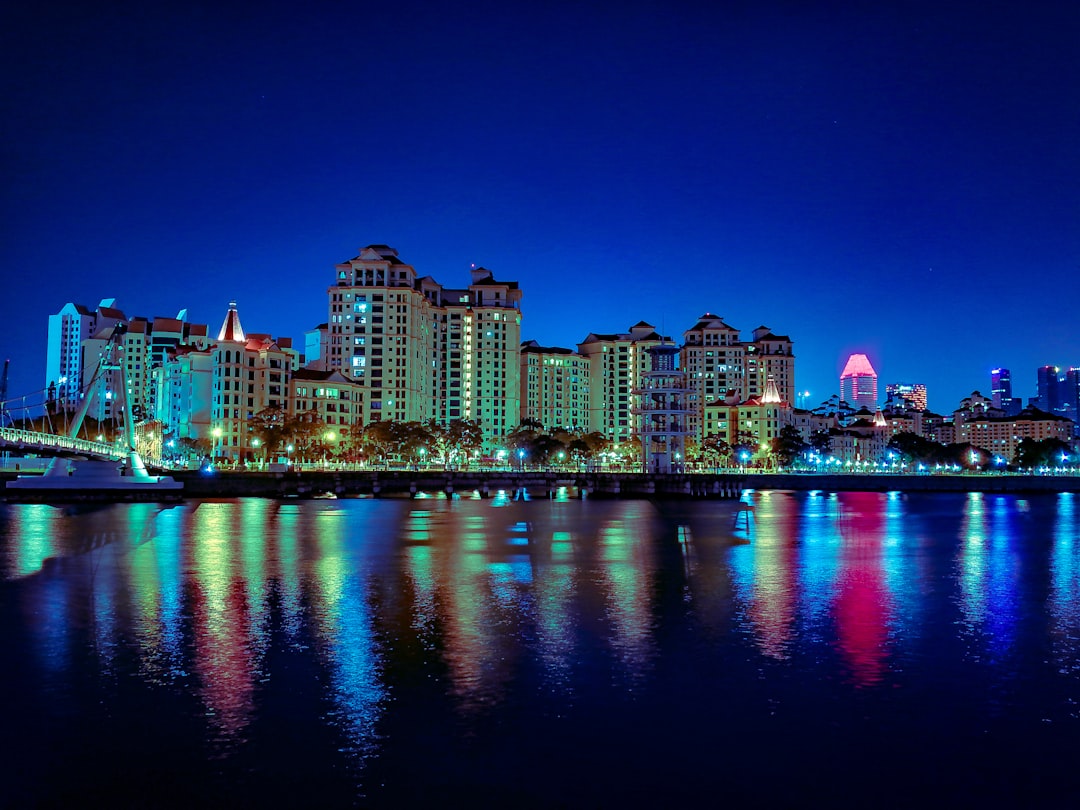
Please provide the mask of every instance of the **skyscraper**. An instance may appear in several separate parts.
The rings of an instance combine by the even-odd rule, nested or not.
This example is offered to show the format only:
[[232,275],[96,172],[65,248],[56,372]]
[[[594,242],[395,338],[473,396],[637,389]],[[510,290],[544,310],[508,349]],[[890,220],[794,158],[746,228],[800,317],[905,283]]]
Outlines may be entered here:
[[917,383],[894,383],[886,385],[886,395],[888,404],[896,410],[910,410],[925,411],[927,407],[927,394],[925,384]]
[[1010,369],[1004,368],[994,368],[991,373],[991,382],[992,402],[994,407],[1002,411],[1009,416],[1014,416],[1018,414],[1022,407],[1021,399],[1013,397]]
[[840,393],[841,399],[856,407],[864,407],[874,411],[877,407],[878,394],[877,385],[877,374],[869,360],[865,354],[855,353],[848,358],[840,377]]
[[1062,387],[1060,383],[1060,368],[1048,365],[1037,369],[1037,393],[1035,404],[1040,410],[1050,413],[1058,411],[1062,404]]

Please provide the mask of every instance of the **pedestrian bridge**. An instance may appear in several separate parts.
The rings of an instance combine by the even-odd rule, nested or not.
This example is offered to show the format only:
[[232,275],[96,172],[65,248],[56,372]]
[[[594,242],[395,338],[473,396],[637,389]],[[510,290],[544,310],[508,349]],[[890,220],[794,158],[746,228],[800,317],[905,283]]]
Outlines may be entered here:
[[118,445],[10,427],[0,427],[0,450],[47,455],[81,455],[104,460],[116,460],[126,458],[127,450]]

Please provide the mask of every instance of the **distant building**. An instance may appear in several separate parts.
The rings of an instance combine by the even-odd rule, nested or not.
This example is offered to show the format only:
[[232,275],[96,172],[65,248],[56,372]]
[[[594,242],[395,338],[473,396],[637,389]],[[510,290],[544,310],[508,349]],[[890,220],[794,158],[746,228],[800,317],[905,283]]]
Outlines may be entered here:
[[872,411],[877,410],[878,393],[876,372],[865,354],[856,353],[849,357],[840,376],[840,398],[856,407],[864,407]]
[[994,407],[999,409],[1007,415],[1016,415],[1022,408],[1022,402],[1020,398],[1014,398],[1012,389],[1010,369],[1004,368],[994,368],[991,373],[991,391]]
[[886,385],[886,408],[893,410],[910,410],[923,411],[927,409],[927,396],[926,385],[919,383],[892,383]]
[[549,430],[560,428],[570,431],[587,431],[589,427],[590,396],[589,392],[590,360],[568,348],[540,346],[534,339],[521,344],[520,360],[521,402],[521,420],[533,419]]
[[76,411],[81,403],[81,393],[90,382],[89,377],[97,366],[98,354],[92,350],[89,358],[84,357],[83,342],[120,323],[127,324],[127,316],[120,310],[115,308],[115,298],[102,299],[95,311],[84,305],[72,303],[65,304],[57,314],[49,316],[46,352],[46,375],[45,388],[54,392],[56,407],[61,410]]
[[632,411],[634,404],[634,391],[643,387],[644,375],[652,368],[648,348],[665,341],[651,324],[641,320],[626,333],[589,333],[578,346],[578,353],[589,360],[589,385],[590,389],[589,410],[589,432],[599,432],[614,444],[623,444],[632,440],[636,434]]
[[517,282],[496,280],[489,270],[474,267],[468,288],[446,289],[429,276],[419,276],[414,268],[401,260],[396,250],[385,245],[368,245],[354,258],[336,266],[336,283],[328,289],[329,316],[325,358],[320,357],[320,365],[358,383],[362,391],[363,422],[436,420],[443,423],[459,419],[477,420],[488,443],[496,444],[519,424],[521,292]]
[[1060,377],[1060,368],[1048,365],[1037,369],[1037,393],[1034,404],[1042,411],[1050,413],[1058,412],[1063,404],[1062,389]]
[[642,449],[642,471],[657,473],[678,473],[684,471],[686,460],[686,443],[689,432],[687,426],[688,407],[686,401],[686,373],[676,368],[676,359],[679,353],[679,348],[667,342],[648,346],[649,368],[642,376],[640,388],[635,390],[638,405],[634,412],[639,416],[638,434]]
[[1037,440],[1058,439],[1067,444],[1072,440],[1073,423],[1064,417],[1028,407],[1015,416],[993,415],[971,415],[962,408],[954,414],[954,432],[952,440],[958,443],[967,443],[999,456],[1008,461],[1014,461],[1019,442],[1024,439]]
[[782,400],[795,402],[795,358],[790,337],[775,335],[766,325],[755,329],[749,342],[741,340],[739,331],[726,323],[722,318],[705,312],[692,327],[684,332],[684,343],[680,351],[680,368],[687,373],[690,430],[700,441],[708,434],[705,425],[705,406],[711,403],[723,403],[732,391],[740,402],[764,396],[768,381],[772,380]]

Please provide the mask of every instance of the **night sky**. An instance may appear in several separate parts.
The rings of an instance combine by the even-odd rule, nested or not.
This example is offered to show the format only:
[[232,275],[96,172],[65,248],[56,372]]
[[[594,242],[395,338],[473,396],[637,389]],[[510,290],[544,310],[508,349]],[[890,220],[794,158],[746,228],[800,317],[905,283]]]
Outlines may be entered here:
[[216,331],[234,298],[246,329],[294,337],[325,320],[333,267],[369,243],[388,243],[420,271],[448,286],[465,286],[473,262],[523,286],[523,338],[571,348],[590,332],[621,332],[643,318],[677,337],[707,310],[747,333],[762,323],[796,341],[796,384],[816,404],[838,390],[838,374],[849,351],[867,352],[884,382],[925,382],[931,408],[946,413],[975,388],[988,394],[991,367],[1010,366],[1017,396],[1032,397],[1039,364],[1080,365],[1080,3],[538,3],[526,11],[516,3],[49,3],[9,7],[0,33],[3,202],[0,222],[4,317],[0,322],[0,358],[12,358],[10,395],[43,388],[47,318],[64,304],[114,297],[129,315],[174,316],[181,307]]

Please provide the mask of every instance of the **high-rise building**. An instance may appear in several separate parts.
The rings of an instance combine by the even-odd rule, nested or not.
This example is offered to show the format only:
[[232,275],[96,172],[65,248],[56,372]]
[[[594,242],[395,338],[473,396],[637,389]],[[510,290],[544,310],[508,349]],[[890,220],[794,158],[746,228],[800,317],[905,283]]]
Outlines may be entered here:
[[662,338],[651,324],[641,320],[626,333],[590,333],[578,347],[578,353],[589,359],[589,432],[599,432],[613,443],[622,444],[631,440],[636,432],[632,411],[634,403],[634,391],[642,387],[644,376],[651,366],[647,349],[662,342]]
[[991,396],[994,407],[1000,410],[1005,414],[1011,416],[1016,415],[1022,408],[1021,398],[1013,398],[1010,369],[1005,368],[994,368],[991,373]]
[[1037,369],[1037,392],[1034,404],[1041,410],[1050,413],[1055,412],[1060,406],[1059,376],[1060,371],[1059,367],[1047,365]]
[[723,319],[710,313],[702,315],[694,326],[684,332],[684,343],[680,352],[680,366],[687,374],[690,431],[700,440],[706,436],[705,407],[711,403],[727,401],[730,391],[739,402],[764,396],[768,380],[772,380],[782,399],[791,403],[795,398],[795,379],[793,345],[789,337],[776,335],[765,325],[754,330],[751,341],[742,341],[738,330],[725,323]]
[[102,299],[96,310],[91,310],[82,304],[66,303],[58,313],[49,317],[48,328],[45,388],[54,392],[56,407],[62,410],[75,411],[80,406],[84,387],[90,383],[89,379],[96,367],[98,355],[92,346],[90,357],[85,356],[84,342],[120,323],[127,323],[127,316],[115,306],[115,298]]
[[886,399],[887,407],[891,410],[910,410],[925,411],[927,407],[927,398],[926,385],[919,383],[892,383],[886,385]]
[[589,425],[589,359],[566,348],[541,346],[533,339],[522,344],[520,357],[521,369],[521,420],[534,419],[549,430],[560,428],[570,431],[587,430]]
[[469,419],[478,421],[487,440],[496,441],[519,424],[521,292],[516,282],[498,281],[486,268],[471,269],[471,283],[466,289],[445,289],[429,276],[419,277],[413,267],[401,261],[396,250],[384,245],[369,245],[350,261],[336,265],[336,284],[328,289],[329,313],[324,369],[338,371],[361,386],[364,424],[379,420],[412,421]]
[[679,353],[678,346],[663,342],[648,346],[645,351],[649,359],[649,368],[642,375],[640,388],[634,390],[637,401],[634,411],[639,418],[637,435],[642,443],[642,471],[658,473],[678,473],[685,469],[686,440],[689,435],[687,420],[688,415],[686,373],[676,368],[676,359]]
[[288,409],[292,373],[298,365],[299,355],[292,347],[291,338],[272,339],[268,334],[246,333],[241,325],[235,302],[230,302],[229,310],[211,350],[213,395],[211,401],[210,428],[214,458],[243,459],[252,454],[252,435],[249,422],[254,415],[266,409]]
[[864,407],[872,411],[877,408],[878,393],[877,384],[877,374],[869,360],[865,354],[857,353],[850,355],[840,376],[840,398],[856,408]]
[[722,318],[706,312],[699,318],[698,322],[683,334],[684,341],[680,354],[680,366],[687,374],[688,393],[687,402],[690,412],[688,419],[689,427],[693,435],[704,439],[705,425],[705,407],[712,402],[725,402],[730,392],[736,392],[733,398],[739,401],[745,399],[746,359],[746,346],[741,342],[739,331],[727,324]]
[[743,394],[744,399],[761,398],[765,396],[770,379],[782,400],[791,403],[795,401],[795,382],[793,344],[789,337],[775,335],[767,326],[761,326],[753,331],[752,340],[746,343],[745,354],[746,373]]

